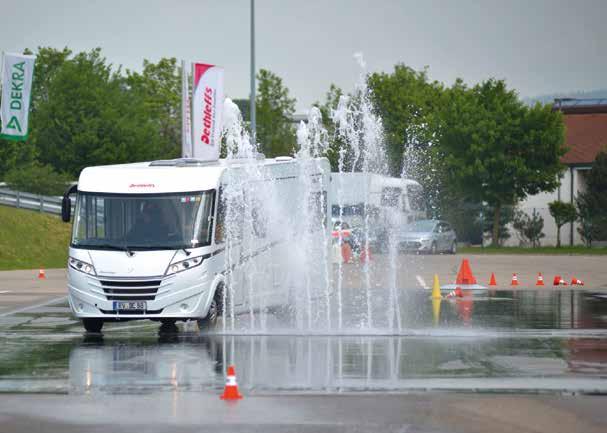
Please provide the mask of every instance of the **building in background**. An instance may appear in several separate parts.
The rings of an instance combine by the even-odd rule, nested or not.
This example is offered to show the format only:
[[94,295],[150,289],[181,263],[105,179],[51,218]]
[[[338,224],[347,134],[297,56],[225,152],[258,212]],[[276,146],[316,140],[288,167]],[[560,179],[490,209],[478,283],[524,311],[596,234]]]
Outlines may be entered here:
[[[517,206],[530,216],[534,209],[544,218],[544,237],[541,245],[556,245],[557,229],[553,219],[549,212],[548,203],[557,200],[574,204],[579,194],[586,190],[586,176],[599,152],[607,147],[607,99],[581,99],[567,98],[555,100],[553,108],[562,112],[566,130],[566,145],[568,150],[561,160],[566,167],[562,174],[560,184],[556,191],[549,193],[542,193],[528,197]],[[578,223],[564,225],[561,229],[561,241],[563,245],[575,245],[583,243],[577,229]],[[512,237],[508,240],[507,245],[518,245],[519,241],[511,228]]]

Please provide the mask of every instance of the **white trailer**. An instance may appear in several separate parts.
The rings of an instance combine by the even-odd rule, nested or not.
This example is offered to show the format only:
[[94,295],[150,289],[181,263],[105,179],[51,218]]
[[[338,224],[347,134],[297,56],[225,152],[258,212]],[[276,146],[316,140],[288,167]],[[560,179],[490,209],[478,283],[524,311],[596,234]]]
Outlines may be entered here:
[[[292,281],[288,280],[292,230],[300,224],[302,212],[315,217],[319,223],[309,225],[323,232],[321,237],[329,237],[328,210],[329,162],[323,158],[305,162],[286,157],[273,159],[201,161],[192,159],[181,159],[84,168],[78,183],[65,193],[61,214],[65,222],[70,220],[70,194],[77,194],[72,237],[69,249],[68,270],[69,305],[88,332],[99,332],[105,321],[152,319],[169,326],[180,320],[198,320],[201,325],[212,325],[222,313],[226,300],[236,311],[250,307],[251,297],[244,295],[242,287],[255,287],[255,294],[263,297],[267,306],[288,302]],[[249,221],[244,221],[244,214],[233,210],[231,224],[241,224],[242,229],[238,239],[233,239],[226,255],[226,201],[221,197],[229,191],[243,197],[243,203],[256,206]],[[264,196],[273,201],[271,205],[264,202]]]
[[331,179],[332,213],[333,219],[347,222],[350,226],[361,227],[364,223],[365,204],[368,211],[372,212],[374,221],[384,222],[391,219],[395,213],[405,217],[398,219],[407,223],[419,219],[425,218],[426,214],[422,186],[417,182],[410,179],[396,178],[370,173],[331,173]]

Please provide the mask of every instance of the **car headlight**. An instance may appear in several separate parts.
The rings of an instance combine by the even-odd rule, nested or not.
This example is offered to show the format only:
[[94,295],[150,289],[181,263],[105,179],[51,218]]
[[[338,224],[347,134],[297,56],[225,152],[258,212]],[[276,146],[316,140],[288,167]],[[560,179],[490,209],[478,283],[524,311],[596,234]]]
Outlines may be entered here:
[[91,275],[96,275],[96,273],[93,265],[75,258],[71,257],[69,257],[68,262],[69,266],[74,269],[81,272]]
[[420,239],[420,241],[422,244],[426,244],[430,242],[432,240],[429,238],[424,238]]
[[196,256],[198,257],[188,258],[188,259],[173,263],[170,264],[165,273],[165,275],[170,275],[187,270],[200,265],[202,263],[204,256]]

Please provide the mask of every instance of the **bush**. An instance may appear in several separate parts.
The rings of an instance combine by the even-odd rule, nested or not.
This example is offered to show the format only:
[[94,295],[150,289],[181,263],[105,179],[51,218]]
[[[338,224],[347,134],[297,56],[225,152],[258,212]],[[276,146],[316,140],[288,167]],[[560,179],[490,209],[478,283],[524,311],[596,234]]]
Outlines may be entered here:
[[10,189],[42,195],[62,195],[64,192],[69,181],[69,177],[64,174],[58,173],[49,165],[42,165],[38,163],[31,164],[9,170],[5,176],[5,181]]
[[521,210],[516,210],[514,216],[513,223],[513,227],[517,232],[523,243],[527,244],[531,244],[533,248],[540,246],[540,239],[546,236],[543,232],[544,222],[543,218],[533,209],[531,216],[530,216]]
[[598,154],[595,160],[592,168],[588,173],[586,179],[587,187],[586,192],[579,195],[577,200],[578,214],[581,224],[581,232],[579,231],[587,245],[590,246],[591,242],[596,240],[598,241],[607,240],[607,152],[603,151]]

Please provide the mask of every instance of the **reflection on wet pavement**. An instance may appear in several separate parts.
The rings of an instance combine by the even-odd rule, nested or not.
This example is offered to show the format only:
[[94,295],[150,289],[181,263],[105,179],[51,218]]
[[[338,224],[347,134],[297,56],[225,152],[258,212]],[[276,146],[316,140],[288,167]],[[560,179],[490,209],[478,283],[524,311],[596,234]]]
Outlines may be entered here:
[[607,299],[587,292],[555,291],[524,291],[475,294],[455,301],[443,301],[438,309],[430,300],[427,292],[411,291],[403,308],[406,325],[400,335],[367,335],[361,330],[346,332],[352,335],[298,335],[283,327],[273,334],[256,335],[230,334],[201,334],[193,323],[182,324],[178,333],[158,334],[158,324],[147,321],[108,325],[103,336],[83,335],[79,323],[72,319],[63,305],[3,318],[0,324],[0,391],[121,394],[163,391],[190,391],[218,393],[223,386],[225,369],[228,364],[236,364],[240,388],[247,393],[447,390],[606,393],[607,386]]

